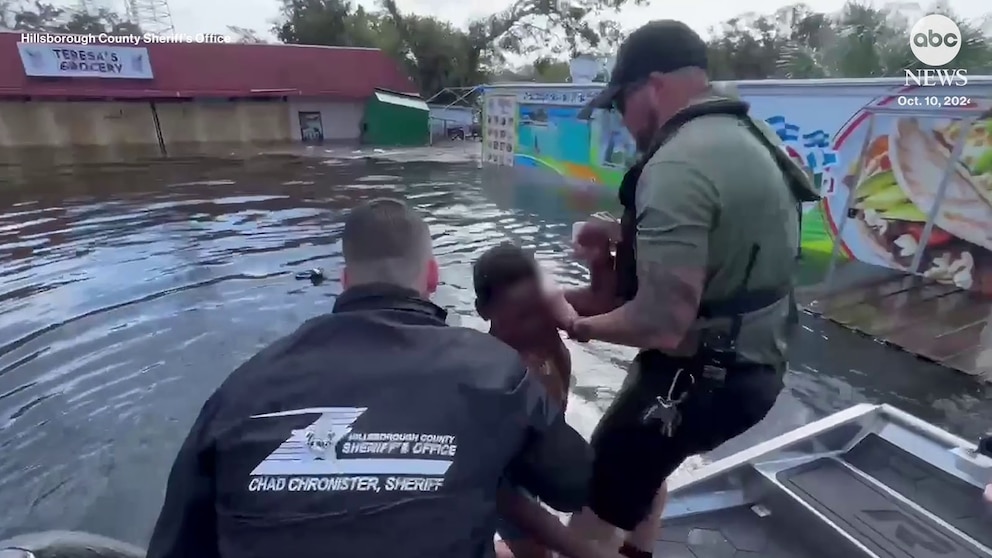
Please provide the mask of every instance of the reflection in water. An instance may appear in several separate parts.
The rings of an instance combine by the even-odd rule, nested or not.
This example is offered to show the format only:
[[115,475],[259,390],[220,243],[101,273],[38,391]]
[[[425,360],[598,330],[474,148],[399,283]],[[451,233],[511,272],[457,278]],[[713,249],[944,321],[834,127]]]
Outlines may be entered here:
[[[615,209],[613,200],[594,190],[513,185],[506,174],[482,174],[474,165],[368,164],[329,165],[318,159],[259,157],[240,161],[180,160],[136,166],[49,168],[44,172],[4,170],[0,191],[0,456],[0,537],[27,530],[59,528],[84,529],[143,544],[149,534],[175,451],[204,399],[241,361],[308,318],[329,310],[340,287],[335,273],[340,261],[339,233],[344,212],[363,200],[388,195],[404,197],[429,217],[445,281],[436,300],[456,312],[465,326],[482,327],[472,310],[470,264],[481,251],[507,238],[532,248],[561,283],[577,284],[585,271],[569,257],[570,223],[596,210]],[[721,452],[752,443],[858,401],[890,402],[968,436],[975,436],[992,422],[987,388],[822,322],[807,319],[796,344],[787,392],[765,423]],[[598,344],[572,345],[575,377],[569,420],[587,435],[620,384],[631,350]],[[318,286],[293,278],[296,271],[322,266],[329,280]]]

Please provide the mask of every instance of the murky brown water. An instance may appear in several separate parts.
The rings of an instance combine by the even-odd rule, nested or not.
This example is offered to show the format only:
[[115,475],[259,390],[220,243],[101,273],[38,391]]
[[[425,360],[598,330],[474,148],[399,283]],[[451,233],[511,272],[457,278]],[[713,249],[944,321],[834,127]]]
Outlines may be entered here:
[[[111,166],[87,165],[2,170],[0,191],[0,538],[24,531],[57,528],[82,529],[144,544],[158,509],[171,460],[202,402],[232,369],[262,347],[316,314],[329,311],[341,286],[333,279],[317,287],[293,279],[293,272],[320,265],[334,279],[340,258],[339,234],[343,213],[360,201],[379,196],[402,196],[429,216],[445,280],[436,300],[459,314],[464,325],[482,327],[472,313],[469,266],[477,253],[506,238],[531,246],[562,283],[579,282],[584,272],[569,257],[570,223],[602,205],[596,196],[565,189],[517,185],[484,174],[472,164],[332,163],[319,159],[282,156],[230,161],[196,159]],[[992,389],[808,317],[794,351],[787,392],[764,424],[719,451],[724,454],[858,402],[889,402],[970,438],[992,426]],[[576,376],[569,419],[587,434],[621,382],[630,351],[594,344],[573,347]]]

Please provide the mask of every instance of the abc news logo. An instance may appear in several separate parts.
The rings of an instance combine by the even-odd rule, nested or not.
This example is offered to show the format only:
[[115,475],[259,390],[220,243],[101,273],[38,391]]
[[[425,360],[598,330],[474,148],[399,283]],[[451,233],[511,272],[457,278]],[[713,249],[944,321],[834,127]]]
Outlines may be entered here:
[[[960,51],[963,39],[961,31],[957,24],[945,15],[931,14],[920,19],[912,28],[910,34],[910,47],[916,59],[928,66],[936,67],[943,66],[953,61]],[[967,84],[967,71],[962,69],[927,68],[919,70],[905,70],[905,85],[928,86],[963,86]]]
[[948,17],[937,14],[933,14],[924,17],[915,24],[911,31],[910,43],[913,54],[921,62],[930,66],[942,66],[949,63],[956,57],[960,50],[962,41],[962,34],[957,24]]

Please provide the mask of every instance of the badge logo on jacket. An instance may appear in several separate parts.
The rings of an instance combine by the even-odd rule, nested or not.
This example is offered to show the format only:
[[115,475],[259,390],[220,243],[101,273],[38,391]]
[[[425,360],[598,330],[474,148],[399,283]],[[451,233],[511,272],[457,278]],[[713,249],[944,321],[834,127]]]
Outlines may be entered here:
[[333,460],[337,458],[336,443],[350,432],[350,424],[342,428],[334,419],[334,415],[324,414],[314,423],[302,431],[293,431],[293,436],[298,436],[302,433],[306,446],[315,458],[323,460]]
[[398,491],[409,492],[433,492],[440,489],[457,451],[457,439],[453,434],[410,432],[354,432],[354,423],[369,410],[364,407],[316,407],[255,415],[250,418],[270,420],[308,415],[319,415],[306,428],[288,429],[288,437],[250,472],[247,487],[250,492],[316,492],[337,491],[360,492]]

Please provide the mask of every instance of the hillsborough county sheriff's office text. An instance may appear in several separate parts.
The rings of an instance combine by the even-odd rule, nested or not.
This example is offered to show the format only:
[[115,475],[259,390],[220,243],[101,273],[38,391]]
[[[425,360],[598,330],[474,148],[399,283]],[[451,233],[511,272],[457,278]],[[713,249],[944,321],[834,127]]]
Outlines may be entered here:
[[95,34],[62,34],[40,33],[21,33],[20,42],[32,44],[89,46],[94,45],[111,45],[140,46],[146,44],[179,43],[229,43],[234,42],[233,38],[218,34],[203,33],[197,34],[189,34],[175,33],[159,35],[148,33],[140,35],[131,34],[115,35],[105,33]]
[[[960,29],[954,21],[944,15],[932,14],[922,18],[911,28],[909,41],[912,51],[917,60],[928,66],[943,66],[951,63],[961,50],[963,36]],[[968,82],[967,69],[927,68],[918,70],[905,70],[905,86],[965,86]]]

